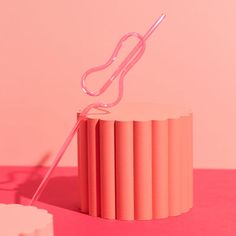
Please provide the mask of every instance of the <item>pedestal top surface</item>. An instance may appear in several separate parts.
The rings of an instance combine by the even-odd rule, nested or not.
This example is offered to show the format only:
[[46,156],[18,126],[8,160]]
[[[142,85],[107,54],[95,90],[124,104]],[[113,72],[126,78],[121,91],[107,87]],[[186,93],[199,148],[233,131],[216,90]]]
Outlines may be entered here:
[[91,119],[109,120],[114,121],[140,121],[159,120],[174,119],[179,118],[182,116],[187,116],[191,114],[191,110],[187,108],[173,105],[166,104],[150,103],[121,103],[113,107],[102,110],[93,110],[88,114],[88,118]]

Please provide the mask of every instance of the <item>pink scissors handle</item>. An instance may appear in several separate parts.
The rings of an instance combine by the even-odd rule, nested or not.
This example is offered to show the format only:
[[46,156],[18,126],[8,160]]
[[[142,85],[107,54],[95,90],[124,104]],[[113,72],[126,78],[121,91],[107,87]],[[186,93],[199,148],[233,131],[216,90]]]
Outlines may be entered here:
[[[62,157],[72,140],[74,136],[78,131],[82,120],[85,120],[90,110],[95,108],[108,108],[117,105],[120,101],[123,95],[123,80],[125,76],[128,72],[138,61],[142,56],[145,50],[145,42],[163,20],[166,15],[162,14],[146,33],[143,37],[139,33],[133,32],[125,34],[119,41],[113,52],[111,56],[106,63],[92,68],[86,71],[83,75],[81,79],[81,86],[83,90],[87,95],[94,96],[98,96],[105,92],[114,80],[119,76],[119,91],[117,99],[115,101],[108,103],[96,102],[98,103],[93,103],[84,108],[81,113],[79,118],[70,132],[65,141],[59,150],[51,166],[47,172],[33,196],[29,204],[32,205],[36,199],[37,200],[44,189],[51,175],[58,164]],[[87,76],[91,74],[105,69],[113,63],[116,59],[118,55],[123,43],[130,37],[135,37],[139,39],[139,41],[133,49],[127,56],[105,83],[98,91],[93,91],[89,90],[86,86],[86,82]]]

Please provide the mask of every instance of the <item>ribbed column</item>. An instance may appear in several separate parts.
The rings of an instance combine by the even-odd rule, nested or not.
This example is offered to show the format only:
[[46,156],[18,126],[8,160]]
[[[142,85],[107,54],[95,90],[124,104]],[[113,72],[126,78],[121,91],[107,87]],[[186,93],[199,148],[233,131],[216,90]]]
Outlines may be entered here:
[[115,211],[115,155],[115,140],[114,125],[114,121],[108,121],[100,120],[100,137],[99,135],[100,141],[100,175],[101,197],[101,217],[111,219],[115,219],[116,216]]
[[168,207],[168,169],[168,119],[163,121],[153,121],[152,124],[152,184],[153,192],[152,190],[153,206],[153,218],[164,218],[169,216]]
[[147,121],[143,122],[134,121],[134,211],[135,219],[152,219],[152,132],[151,121]]
[[190,208],[193,207],[193,116],[194,115],[190,114],[187,119],[188,135],[186,147],[188,151],[188,167],[186,171],[188,172],[188,177],[187,175],[188,181],[188,185],[189,191],[188,189],[189,195],[189,206]]
[[[78,130],[77,135],[77,155],[78,171],[78,179],[79,177],[78,185],[79,193],[78,204],[78,208],[81,209],[81,197],[80,193],[81,189],[81,181],[80,176],[81,178],[80,165],[82,156],[79,154],[81,153],[80,146],[80,134]],[[80,113],[77,113],[77,120],[79,119]]]
[[117,121],[115,127],[115,146],[116,154],[115,152],[116,160],[116,211],[117,209],[116,216],[119,219],[127,219],[131,220],[134,219],[134,168],[133,139],[133,121],[127,122],[121,122]]
[[81,122],[80,128],[78,134],[78,151],[79,159],[78,157],[79,175],[79,179],[80,183],[79,185],[80,189],[79,193],[80,197],[80,211],[84,213],[88,213],[88,166],[87,151],[88,147],[87,140],[87,121],[85,120]]
[[99,122],[97,119],[91,120],[93,119],[89,119],[87,122],[87,144],[89,148],[88,149],[88,195],[89,203],[88,201],[89,209],[89,214],[93,216],[100,216],[100,165],[99,161],[100,157],[99,150]]
[[181,148],[180,159],[181,159],[180,164],[180,168],[181,188],[181,195],[180,199],[181,201],[180,206],[182,211],[184,212],[188,211],[190,207],[189,203],[190,191],[188,184],[189,180],[188,178],[189,158],[188,148],[187,148],[189,141],[189,134],[188,121],[189,117],[188,116],[184,116],[180,118],[181,122],[181,145],[180,143]]
[[168,130],[169,141],[168,145],[169,169],[169,215],[172,216],[179,215],[181,212],[181,158],[181,134],[182,136],[181,129],[181,119],[179,118],[177,119],[169,119]]

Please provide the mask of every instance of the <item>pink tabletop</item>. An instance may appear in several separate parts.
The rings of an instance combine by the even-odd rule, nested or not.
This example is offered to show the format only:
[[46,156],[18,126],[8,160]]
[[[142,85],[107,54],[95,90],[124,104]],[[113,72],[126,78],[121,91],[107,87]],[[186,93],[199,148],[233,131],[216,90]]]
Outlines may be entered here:
[[[194,208],[189,212],[180,216],[164,219],[145,221],[130,221],[108,220],[83,214],[76,212],[77,206],[76,202],[78,191],[76,187],[78,183],[77,180],[77,168],[58,168],[49,183],[39,202],[35,203],[39,207],[44,208],[54,215],[55,231],[55,236],[86,236],[95,235],[108,236],[112,235],[116,236],[125,235],[133,236],[146,235],[155,236],[159,235],[164,236],[196,236],[194,235],[215,236],[236,236],[236,170],[194,170]],[[16,167],[0,167],[1,176],[0,183],[0,201],[6,203],[10,203],[22,201],[27,202],[32,195],[42,176],[45,172],[45,168]]]

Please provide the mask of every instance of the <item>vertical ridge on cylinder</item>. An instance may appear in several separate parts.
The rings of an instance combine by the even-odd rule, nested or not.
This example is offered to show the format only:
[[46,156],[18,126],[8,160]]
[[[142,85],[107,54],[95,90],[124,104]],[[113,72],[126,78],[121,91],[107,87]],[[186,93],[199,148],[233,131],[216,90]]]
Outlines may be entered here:
[[97,126],[99,123],[97,119],[88,119],[87,122],[87,130],[88,150],[88,193],[89,205],[89,214],[93,216],[97,216],[99,215],[98,208],[99,210],[99,206],[98,198],[99,200],[98,191],[98,184],[99,180],[97,177],[97,172],[98,160],[97,155],[99,155],[97,145]]
[[82,119],[80,128],[78,132],[78,145],[79,153],[78,151],[79,157],[79,172],[80,190],[79,192],[80,196],[80,208],[81,212],[86,213],[88,213],[88,169],[87,150],[87,121]]
[[189,192],[189,207],[191,208],[193,205],[193,190],[194,192],[193,185],[193,116],[191,113],[188,118],[188,126],[187,124],[188,130],[188,141],[187,145],[188,149],[188,161],[189,165],[188,168],[189,176],[188,174]]
[[100,181],[101,201],[101,217],[111,219],[115,219],[116,214],[115,211],[115,147],[114,142],[115,144],[114,136],[115,138],[114,129],[114,121],[108,121],[100,120],[100,156],[100,177],[101,177]]
[[134,188],[133,153],[133,122],[131,121],[119,122],[121,121],[116,121],[115,126],[115,152],[116,160],[115,164],[116,168],[116,217],[118,219],[134,220]]
[[[78,172],[78,187],[79,191],[78,204],[78,209],[82,210],[81,209],[81,197],[80,193],[81,189],[81,180],[80,165],[81,161],[80,148],[80,139],[79,135],[80,136],[79,132],[77,132],[77,156]],[[79,119],[80,113],[77,113],[77,120]]]
[[152,132],[151,121],[140,122],[138,121],[134,121],[134,193],[135,219],[152,219],[152,150]]
[[189,155],[188,157],[189,154],[187,150],[188,140],[188,130],[187,123],[189,118],[188,116],[184,116],[180,118],[181,120],[181,148],[180,146],[181,150],[180,156],[181,154],[180,169],[181,187],[180,191],[181,189],[181,211],[184,212],[188,211],[189,207],[188,194],[189,196],[188,183],[188,166],[189,160],[188,162]]
[[152,194],[153,202],[153,219],[160,218],[164,218],[169,216],[168,207],[168,120],[164,120],[162,121],[152,121],[152,186],[153,190]]
[[101,183],[100,166],[100,130],[99,125],[100,127],[100,122],[98,119],[98,123],[96,127],[96,164],[97,164],[96,168],[96,172],[97,188],[97,216],[101,217]]
[[180,206],[180,196],[181,198],[180,191],[181,186],[180,171],[180,167],[181,155],[180,151],[181,129],[181,120],[179,119],[169,119],[168,122],[168,131],[169,139],[168,146],[169,168],[169,214],[170,216],[174,216],[180,214],[181,211]]

